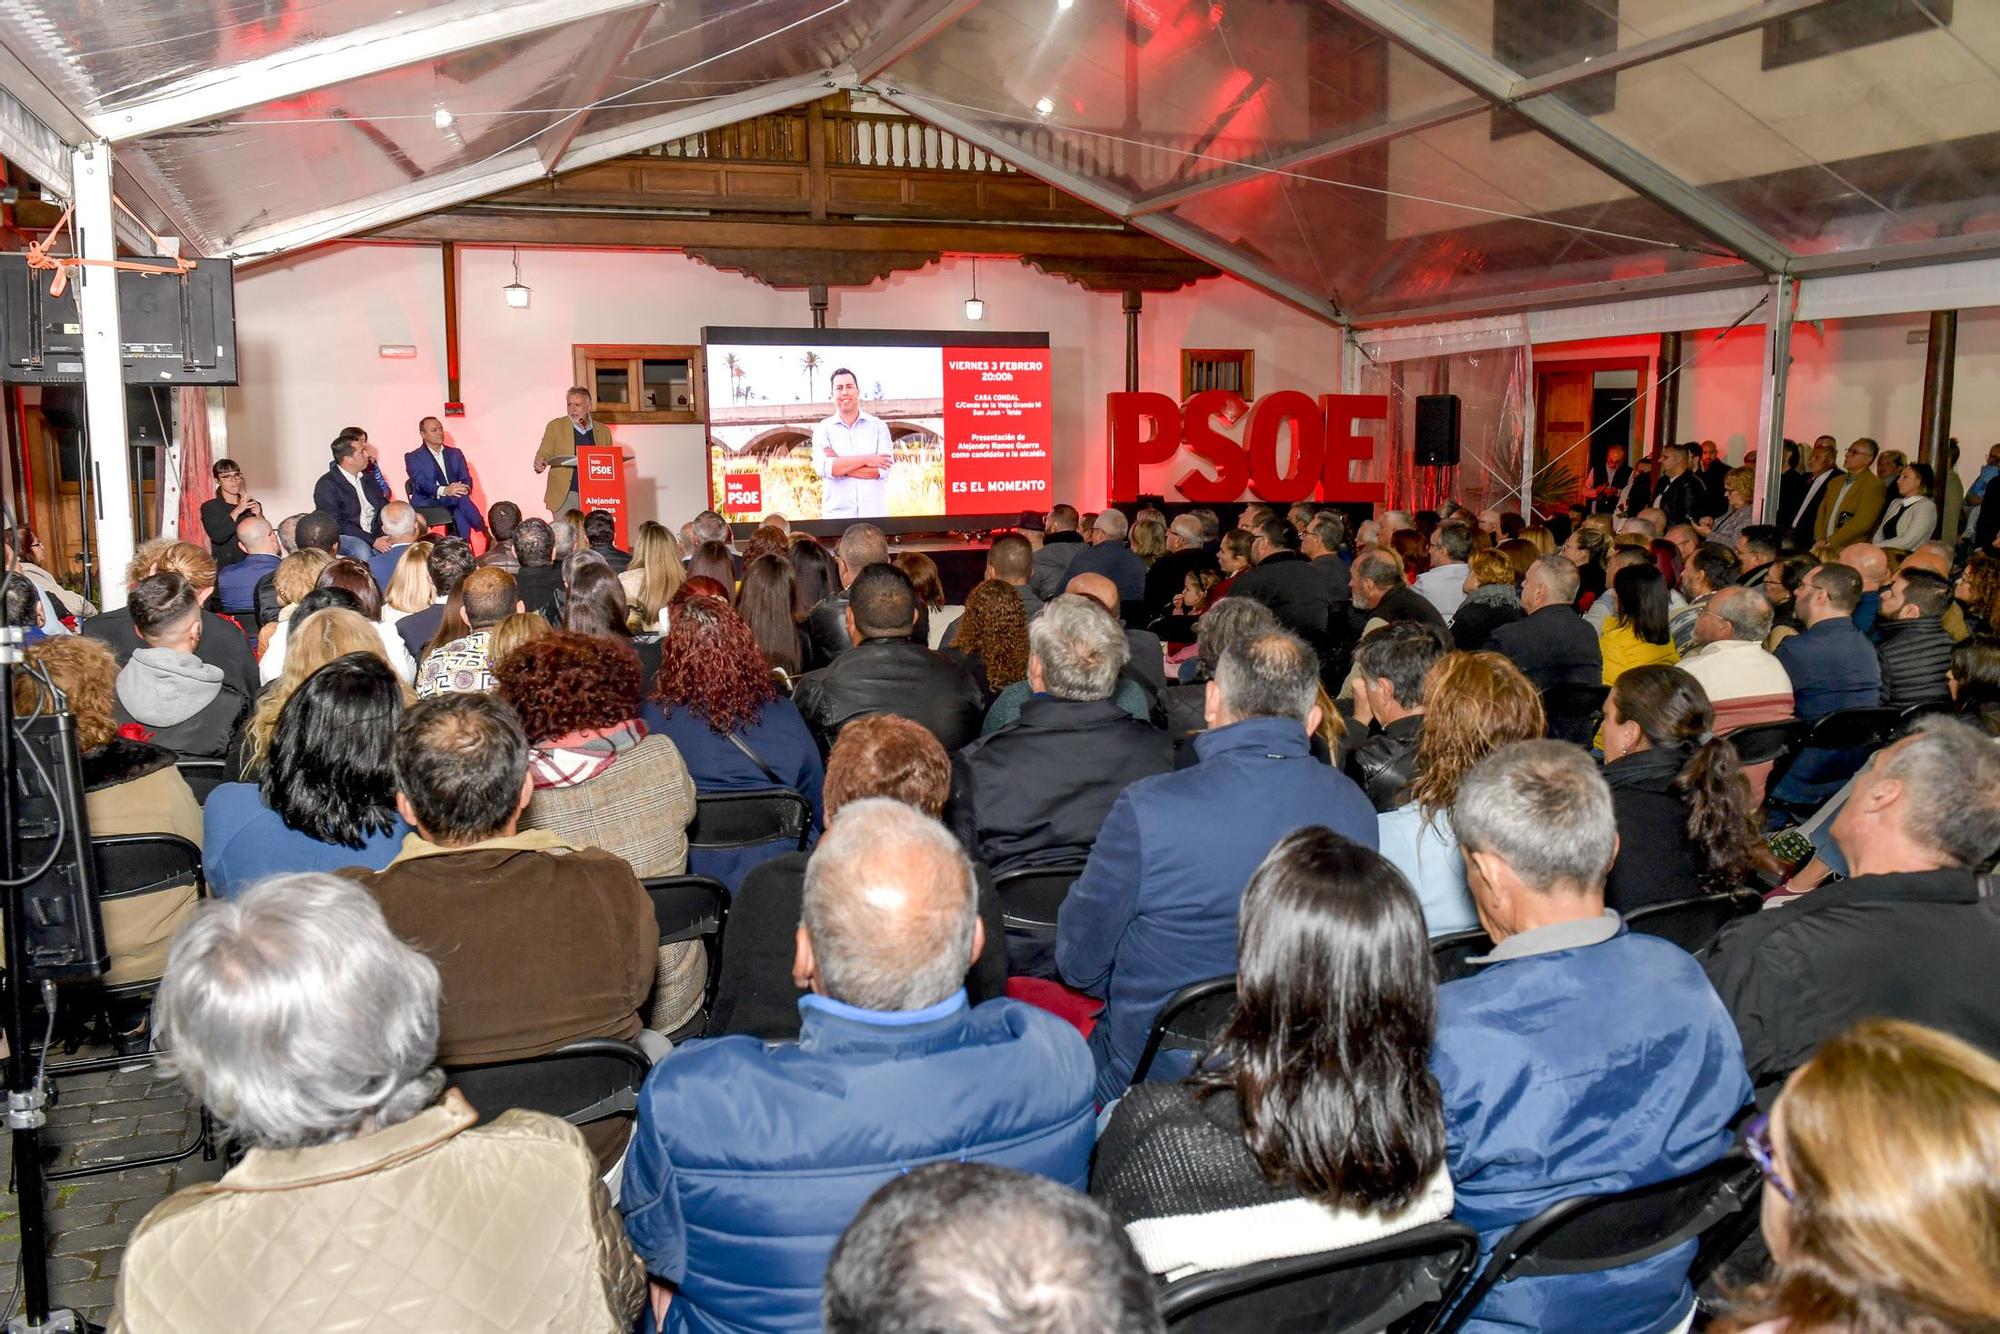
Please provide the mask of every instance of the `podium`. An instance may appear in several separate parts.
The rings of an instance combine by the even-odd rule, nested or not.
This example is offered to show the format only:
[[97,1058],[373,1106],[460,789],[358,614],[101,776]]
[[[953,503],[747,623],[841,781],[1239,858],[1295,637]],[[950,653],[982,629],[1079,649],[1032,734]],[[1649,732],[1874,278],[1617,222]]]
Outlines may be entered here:
[[614,516],[616,523],[615,544],[622,549],[630,551],[626,471],[627,454],[616,446],[586,446],[576,450],[576,484],[581,508],[587,513],[594,509],[606,510]]

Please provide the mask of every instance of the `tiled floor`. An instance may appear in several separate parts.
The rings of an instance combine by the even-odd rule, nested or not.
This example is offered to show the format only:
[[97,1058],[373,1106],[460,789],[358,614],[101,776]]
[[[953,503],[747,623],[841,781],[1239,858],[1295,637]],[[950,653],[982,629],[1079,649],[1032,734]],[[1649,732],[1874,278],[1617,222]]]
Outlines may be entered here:
[[[110,1316],[124,1244],[132,1229],[152,1206],[183,1185],[219,1178],[223,1164],[197,1155],[173,1165],[97,1176],[49,1185],[45,1194],[53,1303],[101,1325]],[[183,1090],[148,1066],[82,1074],[56,1080],[57,1101],[49,1108],[49,1123],[42,1131],[43,1158],[48,1171],[117,1159],[156,1155],[192,1141],[199,1125],[195,1104]],[[0,1152],[6,1155],[8,1196],[0,1204],[0,1294],[14,1291],[6,1313],[18,1312],[25,1297],[19,1290],[20,1215],[13,1193],[11,1137],[0,1132]],[[67,1060],[107,1054],[88,1047]]]

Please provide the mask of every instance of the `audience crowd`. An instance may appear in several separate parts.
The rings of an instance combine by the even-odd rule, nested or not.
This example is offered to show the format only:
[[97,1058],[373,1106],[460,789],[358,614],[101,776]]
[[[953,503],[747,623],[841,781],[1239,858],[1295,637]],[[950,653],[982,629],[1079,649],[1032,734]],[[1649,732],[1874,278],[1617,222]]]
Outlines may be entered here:
[[[1655,471],[1613,460],[1567,514],[1272,509],[1025,514],[966,583],[859,522],[827,546],[772,514],[743,542],[718,514],[638,527],[626,552],[609,514],[464,507],[446,536],[377,486],[365,435],[343,433],[313,512],[272,523],[223,459],[200,543],[142,544],[115,612],[48,599],[24,533],[0,602],[29,639],[16,711],[72,713],[91,833],[173,833],[200,848],[204,879],[104,901],[111,969],[106,1003],[122,1051],[155,1050],[220,1122],[241,1160],[154,1209],[133,1233],[117,1284],[121,1331],[318,1326],[519,1330],[1154,1331],[1176,1280],[1358,1245],[1452,1219],[1477,1233],[1480,1260],[1549,1205],[1682,1178],[1733,1154],[1762,1170],[1762,1234],[1698,1303],[1713,1328],[1769,1334],[2000,1328],[2000,928],[1990,872],[2000,833],[2000,554],[1950,540],[1922,464],[1879,472],[1876,442],[1789,448],[1776,525],[1751,523],[1750,475],[1697,445],[1667,447]],[[1514,1277],[1461,1313],[1476,1331],[1685,1331],[1698,1310],[1693,1239],[1617,1268]],[[474,1110],[457,1077],[591,1039],[625,1042],[651,1071],[631,1101],[575,1125],[528,1110]],[[695,876],[728,901],[706,936],[664,929],[663,895]],[[1209,1029],[1163,1044],[1156,1027],[1178,992],[1224,978]]]

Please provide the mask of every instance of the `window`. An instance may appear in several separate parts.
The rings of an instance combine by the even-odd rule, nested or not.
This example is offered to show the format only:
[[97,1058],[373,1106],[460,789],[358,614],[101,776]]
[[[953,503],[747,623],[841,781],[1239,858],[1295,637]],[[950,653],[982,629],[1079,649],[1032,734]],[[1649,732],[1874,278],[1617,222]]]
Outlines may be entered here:
[[[1524,77],[1535,77],[1617,50],[1618,0],[1493,0],[1493,49],[1496,60]],[[1562,89],[1550,95],[1586,117],[1606,114],[1615,106],[1615,75],[1606,74]],[[1532,129],[1532,124],[1505,107],[1492,112],[1490,139],[1497,140]]]
[[609,423],[670,424],[699,424],[704,420],[699,387],[700,347],[691,345],[574,345],[573,350],[575,382],[593,390],[595,416]]
[[1254,397],[1253,375],[1254,353],[1245,349],[1184,349],[1182,355],[1182,374],[1181,397],[1183,401],[1196,393],[1213,389],[1233,390],[1247,401]]
[[1845,51],[1952,23],[1953,0],[1848,0],[1832,0],[1792,16],[1773,21],[1764,28],[1762,67],[1768,70]]

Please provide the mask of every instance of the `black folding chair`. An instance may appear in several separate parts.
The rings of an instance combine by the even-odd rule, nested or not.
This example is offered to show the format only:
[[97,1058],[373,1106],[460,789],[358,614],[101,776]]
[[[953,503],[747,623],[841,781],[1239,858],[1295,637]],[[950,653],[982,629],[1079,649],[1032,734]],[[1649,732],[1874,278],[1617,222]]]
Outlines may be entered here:
[[[1862,707],[1835,711],[1813,722],[1791,751],[1786,762],[1774,767],[1767,785],[1767,800],[1780,809],[1798,811],[1816,808],[1860,769],[1871,753],[1897,737],[1903,729],[1903,710],[1890,707]],[[1786,777],[1809,754],[1815,757],[1810,779],[1811,789],[1803,798],[1777,802],[1775,794]]]
[[730,902],[728,888],[720,881],[700,874],[643,878],[641,882],[651,901],[662,945],[697,939],[704,940],[709,964],[702,1008],[697,1017],[670,1037],[697,1035],[705,1025],[717,992],[721,972],[722,944]]
[[416,513],[425,526],[427,531],[441,528],[455,531],[453,513],[450,508],[441,506],[422,506],[416,507]]
[[1763,897],[1754,890],[1744,889],[1726,893],[1701,895],[1639,909],[1625,917],[1625,923],[1632,932],[1667,939],[1696,957],[1702,956],[1729,921],[1761,911]]
[[1933,714],[1943,714],[1950,713],[1952,709],[1952,702],[1948,698],[1901,706],[1897,736],[1910,731],[1923,717]]
[[1470,976],[1477,971],[1477,966],[1471,962],[1473,956],[1484,955],[1494,948],[1494,943],[1482,928],[1473,928],[1468,930],[1431,938],[1431,953],[1439,984]]
[[1721,734],[1736,750],[1740,763],[1745,767],[1776,762],[1793,750],[1812,725],[1804,720],[1794,718],[1739,727]]
[[518,1109],[542,1112],[578,1125],[636,1112],[637,1094],[652,1066],[645,1054],[635,1043],[610,1038],[593,1038],[576,1041],[552,1052],[519,1060],[476,1066],[446,1067],[447,1085],[457,1088],[485,1121],[505,1111]]
[[994,887],[1001,906],[1004,922],[1009,931],[1054,934],[1059,910],[1071,887],[1084,869],[1084,863],[1077,863],[1017,868],[995,875]]
[[803,851],[810,835],[812,812],[810,801],[796,791],[781,788],[746,791],[725,791],[697,795],[695,818],[686,831],[689,846],[710,849],[726,849],[752,846],[786,839]]
[[1557,1203],[1503,1236],[1480,1274],[1444,1322],[1433,1327],[1441,1334],[1452,1334],[1463,1327],[1496,1285],[1520,1277],[1581,1274],[1616,1269],[1652,1258],[1729,1223],[1743,1210],[1755,1204],[1762,1181],[1757,1167],[1745,1156],[1733,1151],[1706,1167],[1682,1177],[1613,1195],[1573,1197]]
[[1275,1260],[1195,1275],[1170,1284],[1161,1292],[1161,1308],[1168,1328],[1190,1334],[1233,1334],[1244,1330],[1352,1334],[1425,1330],[1472,1274],[1478,1253],[1478,1235],[1464,1224],[1443,1221],[1349,1248]]
[[228,780],[228,765],[226,760],[218,758],[178,758],[176,762],[176,767],[193,792],[198,804],[204,804],[214,788]]
[[1600,684],[1555,684],[1541,690],[1547,722],[1547,735],[1553,739],[1569,741],[1589,748],[1601,722],[1610,687]]
[[1236,976],[1232,974],[1182,987],[1166,1000],[1155,1019],[1134,1071],[1131,1083],[1143,1082],[1161,1050],[1177,1050],[1201,1053],[1209,1050],[1221,1035],[1233,1012],[1236,998]]
[[[100,903],[110,903],[192,883],[197,899],[207,895],[199,848],[193,842],[170,833],[95,836],[90,843],[97,869]],[[215,1158],[215,1147],[211,1119],[203,1107],[194,1141],[176,1150],[139,1158],[117,1159],[44,1174],[52,1182],[175,1163],[200,1152],[206,1161]],[[61,987],[59,1004],[96,1006],[104,1016],[107,1034],[117,1027],[111,1020],[112,1002],[127,1002],[120,1009],[151,1001],[160,983],[156,978],[116,984],[89,981]],[[155,1059],[149,1055],[116,1055],[50,1063],[45,1070],[51,1080],[118,1069]]]

